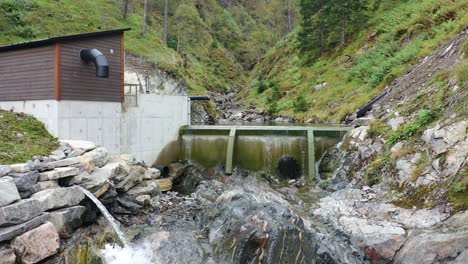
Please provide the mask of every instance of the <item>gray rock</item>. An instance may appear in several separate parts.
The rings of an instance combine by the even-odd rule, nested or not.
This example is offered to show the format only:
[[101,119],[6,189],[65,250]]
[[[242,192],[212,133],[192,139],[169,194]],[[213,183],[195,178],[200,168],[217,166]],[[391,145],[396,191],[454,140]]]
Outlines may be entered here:
[[32,194],[39,192],[41,189],[40,185],[36,183],[36,184],[32,186],[32,187],[25,191],[21,192],[18,193],[20,193],[20,197],[23,199],[29,198]]
[[159,184],[154,180],[152,181],[144,182],[141,184],[130,189],[126,192],[124,197],[130,200],[135,201],[137,196],[145,195],[149,195],[151,197],[150,198],[160,193]]
[[43,181],[56,180],[62,178],[79,175],[80,171],[78,168],[70,167],[66,167],[62,168],[57,168],[51,171],[44,172],[40,174],[39,179],[39,181]]
[[48,217],[48,213],[44,213],[24,223],[18,225],[6,227],[4,228],[0,228],[0,242],[10,240],[15,237],[22,234],[27,231],[32,229],[42,224],[46,221]]
[[20,199],[21,199],[20,195],[17,189],[14,181],[13,178],[9,177],[4,177],[0,178],[0,207],[5,206],[14,202]]
[[70,145],[73,150],[77,149],[81,149],[85,151],[89,151],[95,149],[96,147],[96,146],[93,142],[89,141],[79,140],[60,140],[61,143],[65,143],[69,145]]
[[102,167],[107,163],[107,159],[108,153],[107,149],[103,148],[102,146],[84,154],[83,156],[88,157],[89,157],[94,160],[97,167]]
[[16,255],[14,254],[14,250],[7,244],[2,244],[4,245],[0,245],[0,264],[15,264],[16,262]]
[[80,156],[85,153],[85,150],[79,148],[77,149],[72,150],[70,154],[67,156],[70,158],[76,157]]
[[55,227],[52,223],[46,221],[46,223],[27,232],[19,236],[13,240],[11,244],[15,251],[21,263],[28,264],[33,264],[45,259],[57,253],[60,246],[60,241],[59,236]]
[[181,163],[172,163],[168,166],[169,168],[169,177],[174,178],[172,179],[176,179],[181,176],[182,176],[185,170],[186,166],[185,164]]
[[4,177],[3,176],[8,174],[11,170],[11,167],[7,165],[0,165],[0,177]]
[[11,171],[11,172],[16,173],[22,173],[26,172],[30,170],[29,166],[30,165],[26,163],[23,163],[19,164],[14,164],[10,165]]
[[34,194],[30,199],[37,200],[40,204],[41,209],[44,211],[66,207],[78,205],[80,201],[84,199],[84,194],[79,188],[75,187],[69,187],[67,188],[62,188],[50,189],[44,190]]
[[40,163],[36,165],[35,165],[34,169],[41,170],[39,171],[52,170],[56,168],[74,166],[80,164],[80,160],[77,158],[68,158],[66,159],[59,160],[53,161]]
[[395,258],[394,263],[444,263],[444,262],[452,259],[462,252],[468,250],[468,231],[457,231],[459,232],[447,233],[425,233],[411,237],[407,241],[403,247],[399,251]]
[[51,155],[49,155],[50,158],[54,160],[60,160],[66,158],[65,152],[63,151],[64,150],[58,149],[54,151],[53,150]]
[[41,214],[45,210],[42,210],[38,201],[27,199],[28,200],[23,200],[4,207],[0,208],[0,227],[9,226],[23,223]]
[[405,118],[400,116],[388,120],[387,123],[391,128],[394,131],[396,131],[401,125],[405,123]]
[[13,178],[15,182],[15,184],[19,192],[23,192],[27,191],[32,188],[33,188],[36,183],[39,176],[39,173],[36,171],[28,171],[30,172],[20,173],[10,173],[9,176]]
[[132,166],[129,172],[129,174],[121,178],[116,176],[115,180],[119,180],[119,182],[115,184],[115,188],[120,192],[126,192],[133,187],[141,183],[143,179],[146,170],[143,167],[139,166]]
[[161,172],[158,169],[154,168],[148,168],[145,173],[144,175],[144,179],[147,180],[153,180],[157,179],[161,176]]
[[63,238],[69,238],[76,229],[82,226],[83,222],[83,216],[87,208],[83,206],[74,206],[76,207],[65,208],[60,210],[54,211],[49,214],[49,221],[55,225],[59,234]]
[[38,182],[39,188],[40,188],[39,192],[40,191],[48,189],[58,188],[60,187],[57,180],[52,180],[48,181]]

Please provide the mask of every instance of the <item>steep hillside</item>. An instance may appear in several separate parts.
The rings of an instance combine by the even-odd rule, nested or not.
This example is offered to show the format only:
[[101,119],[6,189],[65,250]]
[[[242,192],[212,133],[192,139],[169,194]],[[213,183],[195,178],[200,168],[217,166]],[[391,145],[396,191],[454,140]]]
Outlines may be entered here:
[[167,46],[162,40],[164,20],[164,0],[147,0],[147,32],[143,34],[143,20],[144,0],[60,0],[0,0],[0,45],[59,35],[131,27],[132,31],[126,33],[125,47],[127,52],[140,56],[143,60],[184,80],[193,93],[205,93],[206,89],[220,91],[233,87],[240,87],[244,85],[249,72],[261,56],[297,24],[296,0],[291,0],[289,7],[284,1],[276,0],[271,1],[263,0],[259,1],[175,0],[168,1],[168,23]]
[[392,7],[382,7],[370,13],[371,17],[363,29],[349,39],[345,44],[319,57],[315,57],[309,52],[299,52],[297,36],[301,29],[295,31],[269,51],[262,62],[257,64],[250,79],[252,86],[245,90],[243,95],[247,101],[255,102],[258,108],[263,108],[275,114],[287,115],[306,120],[337,122],[341,121],[382,91],[398,77],[403,75],[413,66],[443,43],[462,31],[468,24],[468,1],[424,0],[420,1],[392,1]]

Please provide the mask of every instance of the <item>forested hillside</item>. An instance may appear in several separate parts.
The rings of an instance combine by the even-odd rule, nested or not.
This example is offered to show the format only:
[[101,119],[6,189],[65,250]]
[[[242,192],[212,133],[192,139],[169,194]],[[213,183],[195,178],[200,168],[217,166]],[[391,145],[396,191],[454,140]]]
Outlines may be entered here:
[[[403,75],[422,59],[443,43],[468,27],[468,1],[460,0],[360,1],[335,1],[301,0],[300,12],[304,18],[298,28],[268,52],[265,59],[256,66],[250,78],[253,86],[245,91],[244,96],[272,114],[288,115],[305,120],[339,122],[380,93],[394,80]],[[462,62],[456,77],[461,80],[466,90],[467,62]]]
[[[126,33],[125,43],[127,52],[143,57],[146,62],[155,63],[157,67],[185,80],[193,93],[204,93],[205,89],[220,91],[233,87],[241,87],[245,85],[249,72],[263,55],[298,24],[297,0],[260,0],[256,1],[244,0],[82,0],[0,0],[0,45],[60,35],[129,27],[133,30]],[[167,10],[167,34],[164,33],[165,10]]]

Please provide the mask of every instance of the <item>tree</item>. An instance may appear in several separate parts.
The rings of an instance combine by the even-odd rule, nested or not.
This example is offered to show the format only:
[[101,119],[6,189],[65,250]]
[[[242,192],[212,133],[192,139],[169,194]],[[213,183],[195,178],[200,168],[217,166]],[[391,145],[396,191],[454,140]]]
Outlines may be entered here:
[[130,8],[132,1],[133,0],[122,0],[121,5],[122,15],[124,19],[127,19],[128,13],[130,12]]
[[304,53],[307,52],[313,55],[311,57],[322,56],[326,52],[336,48],[337,45],[345,45],[349,35],[358,33],[367,20],[367,10],[370,0],[300,0],[300,11],[303,18],[301,25],[302,27],[297,37],[299,50]]
[[164,43],[166,43],[167,45],[168,37],[168,0],[164,0],[164,22],[163,39]]
[[143,17],[143,30],[142,32],[143,36],[146,36],[147,26],[147,0],[144,0],[144,4]]

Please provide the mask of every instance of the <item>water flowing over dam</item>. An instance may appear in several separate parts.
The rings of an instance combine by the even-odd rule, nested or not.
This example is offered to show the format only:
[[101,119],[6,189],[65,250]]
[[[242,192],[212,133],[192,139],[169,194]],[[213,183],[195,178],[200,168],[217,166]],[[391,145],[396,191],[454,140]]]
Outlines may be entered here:
[[330,126],[317,127],[307,126],[185,126],[180,129],[181,139],[181,158],[208,167],[221,163],[226,164],[226,173],[230,174],[235,166],[256,171],[262,171],[279,176],[284,179],[292,179],[307,175],[308,179],[315,178],[315,160],[319,159],[326,150],[339,142],[349,129],[348,127]]

